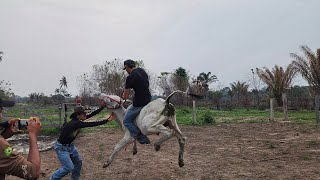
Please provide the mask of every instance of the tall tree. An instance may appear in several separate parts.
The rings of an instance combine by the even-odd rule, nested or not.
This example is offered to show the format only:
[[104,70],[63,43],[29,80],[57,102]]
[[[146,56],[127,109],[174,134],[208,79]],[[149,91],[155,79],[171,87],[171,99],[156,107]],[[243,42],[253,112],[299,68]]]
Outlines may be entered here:
[[233,93],[233,94],[237,96],[237,100],[238,104],[243,103],[241,104],[245,104],[246,97],[248,92],[249,85],[245,82],[237,81],[235,82],[234,82],[230,84],[231,88],[231,90]]
[[[187,72],[187,70],[181,67],[178,67],[174,72],[171,77],[170,82],[172,83],[169,83],[173,86],[172,91],[177,90],[186,91],[189,85],[189,75]],[[177,94],[174,98],[173,96],[173,101],[175,101],[179,104],[185,104],[186,100],[183,96],[182,94]]]
[[68,84],[67,80],[65,76],[64,75],[60,81],[60,89],[65,88],[67,88]]
[[0,52],[0,63],[2,60],[2,56],[3,52],[1,50]]
[[81,98],[81,102],[86,105],[95,105],[93,104],[97,101],[94,98],[96,94],[101,93],[98,90],[96,82],[92,80],[88,74],[89,73],[85,73],[78,77],[77,78],[77,82],[78,82],[77,86],[79,87],[79,93]]
[[216,75],[211,75],[211,72],[205,73],[203,72],[198,75],[197,80],[198,80],[203,83],[209,83],[207,84],[214,82],[218,80]]
[[249,76],[248,75],[248,80],[250,84],[250,85],[253,89],[252,88],[252,92],[255,98],[255,105],[256,107],[260,107],[261,103],[260,100],[261,102],[261,90],[263,83],[259,77],[258,76],[255,70],[253,69],[251,69],[251,72]]
[[292,53],[290,54],[291,56],[294,60],[292,63],[293,65],[302,76],[308,83],[312,90],[315,95],[315,104],[316,122],[320,124],[320,114],[319,110],[320,106],[320,48],[318,48],[315,54],[309,47],[305,46],[301,46],[301,49],[304,54],[304,56],[296,55],[298,54]]
[[218,90],[214,91],[210,91],[209,90],[208,95],[210,101],[211,99],[216,106],[216,109],[219,110],[220,110],[220,102],[223,96],[223,91],[221,90]]
[[121,94],[123,90],[126,76],[126,71],[122,70],[123,66],[123,61],[120,59],[114,59],[110,61],[105,61],[102,65],[98,64],[93,66],[93,71],[90,79],[96,83],[100,93],[115,94],[121,96]]
[[175,87],[175,90],[187,91],[186,90],[189,84],[189,76],[186,70],[187,69],[185,69],[181,67],[180,67],[176,69],[172,77],[172,81]]
[[[157,78],[159,78],[159,88],[163,91],[163,95],[166,96],[170,94],[172,92],[176,90],[186,91],[187,87],[188,89],[189,81],[189,75],[185,69],[181,67],[180,67],[172,72],[161,72],[161,75]],[[174,96],[173,99],[177,99],[176,98],[176,97],[180,95]]]
[[292,64],[289,64],[285,70],[281,67],[277,65],[270,71],[269,69],[265,67],[262,69],[257,68],[256,70],[258,75],[263,82],[267,85],[270,91],[270,104],[271,118],[269,119],[273,120],[274,119],[273,110],[273,104],[274,98],[275,98],[279,106],[283,105],[283,109],[285,118],[285,120],[288,120],[287,109],[287,98],[286,94],[288,89],[291,85],[296,72]]
[[9,97],[14,96],[14,93],[10,90],[12,90],[10,86],[11,86],[11,83],[9,82],[3,81],[5,80],[0,80],[0,97],[4,98],[8,98]]

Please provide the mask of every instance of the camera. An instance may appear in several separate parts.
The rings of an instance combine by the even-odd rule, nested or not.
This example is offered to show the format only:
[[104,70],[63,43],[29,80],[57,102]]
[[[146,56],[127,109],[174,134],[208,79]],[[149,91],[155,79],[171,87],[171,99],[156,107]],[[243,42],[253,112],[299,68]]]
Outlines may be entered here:
[[23,131],[27,130],[28,123],[29,119],[19,119],[18,124],[18,128],[19,130],[23,130]]

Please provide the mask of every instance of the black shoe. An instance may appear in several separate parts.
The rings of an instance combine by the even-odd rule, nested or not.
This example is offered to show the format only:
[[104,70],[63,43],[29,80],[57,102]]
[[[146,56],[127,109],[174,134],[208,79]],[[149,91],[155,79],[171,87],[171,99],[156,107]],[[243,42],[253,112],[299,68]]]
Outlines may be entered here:
[[147,136],[146,136],[142,134],[140,134],[137,139],[137,141],[141,144],[150,144],[150,141]]

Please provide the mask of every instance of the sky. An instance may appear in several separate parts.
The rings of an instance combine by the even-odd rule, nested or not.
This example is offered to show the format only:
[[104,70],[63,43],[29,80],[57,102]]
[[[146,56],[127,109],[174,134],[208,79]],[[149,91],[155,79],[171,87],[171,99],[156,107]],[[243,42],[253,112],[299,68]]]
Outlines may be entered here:
[[[292,61],[288,53],[301,53],[299,46],[306,45],[315,51],[320,45],[320,25],[319,0],[165,0],[158,1],[152,0],[60,0],[0,0],[0,51],[4,52],[3,59],[0,63],[0,80],[10,81],[12,90],[16,95],[25,96],[33,92],[42,92],[49,95],[54,93],[55,88],[59,87],[59,80],[65,75],[68,81],[68,90],[73,96],[79,93],[77,79],[82,74],[91,71],[92,66],[115,58],[126,59],[143,60],[147,69],[156,74],[163,72],[172,72],[179,67],[183,67],[191,74],[195,76],[202,72],[210,72],[218,77],[220,86],[226,86],[238,80],[247,81],[250,69],[264,67],[272,68],[276,64],[285,67]],[[294,83],[304,83],[301,79]]]

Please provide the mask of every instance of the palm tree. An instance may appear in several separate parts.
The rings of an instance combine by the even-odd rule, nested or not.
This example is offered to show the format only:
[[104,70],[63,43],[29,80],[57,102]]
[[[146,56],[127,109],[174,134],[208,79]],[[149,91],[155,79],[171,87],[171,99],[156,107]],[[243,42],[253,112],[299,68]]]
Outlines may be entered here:
[[64,75],[60,81],[60,89],[65,88],[67,88],[67,83],[68,83],[65,76]]
[[[211,75],[211,72],[205,73],[203,72],[199,74],[197,78],[197,82],[198,80],[202,85],[204,87],[208,90],[209,90],[209,85],[210,83],[218,81],[217,76],[215,75]],[[207,94],[206,95],[207,97]]]
[[279,105],[283,105],[283,109],[285,118],[285,120],[288,120],[287,107],[287,99],[286,92],[288,88],[289,88],[296,73],[296,71],[292,64],[289,64],[285,71],[284,70],[283,68],[277,65],[270,71],[269,69],[265,67],[262,69],[257,68],[256,70],[259,77],[268,87],[270,91],[270,110],[271,116],[270,120],[274,120],[273,107],[273,102],[275,98],[278,104]]
[[292,53],[290,54],[291,56],[294,60],[292,64],[308,83],[315,95],[315,104],[316,122],[320,124],[320,115],[319,111],[320,103],[320,49],[317,49],[317,51],[315,54],[309,47],[305,46],[301,46],[301,50],[303,51],[304,55],[305,56],[300,56],[296,54]]
[[230,84],[231,88],[231,90],[235,96],[236,94],[237,96],[238,103],[240,103],[240,100],[247,95],[248,90],[249,86],[249,85],[245,83],[247,82],[236,81],[238,82],[234,82]]
[[197,78],[197,80],[199,80],[201,82],[206,84],[209,83],[217,81],[217,79],[216,75],[211,75],[211,72],[206,73],[202,72],[202,74],[201,72]]

